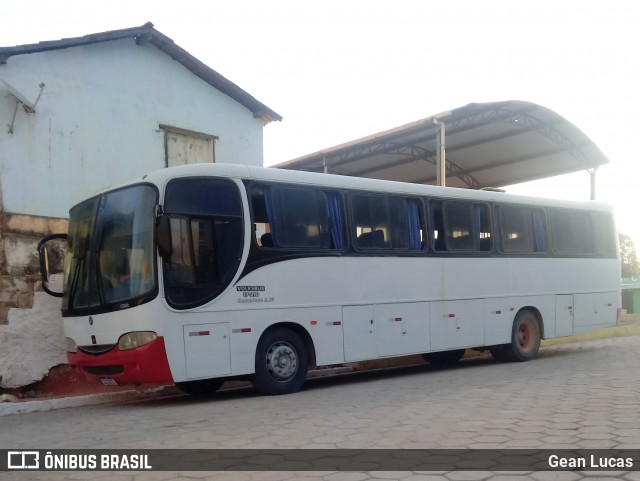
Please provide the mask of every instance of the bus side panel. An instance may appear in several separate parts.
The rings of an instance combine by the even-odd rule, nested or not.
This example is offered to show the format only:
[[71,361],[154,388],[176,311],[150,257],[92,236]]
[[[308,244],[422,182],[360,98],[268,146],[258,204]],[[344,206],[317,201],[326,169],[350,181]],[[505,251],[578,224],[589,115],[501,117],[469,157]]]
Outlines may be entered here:
[[555,313],[556,305],[555,299],[557,296],[548,295],[546,296],[526,296],[498,298],[491,298],[486,300],[485,309],[485,345],[488,346],[511,343],[512,328],[515,317],[520,310],[524,308],[529,307],[536,309],[541,314],[545,338],[555,337],[556,323],[556,317]]
[[471,300],[456,300],[430,303],[431,321],[430,325],[431,343],[431,351],[437,351],[480,346],[484,345],[484,331],[481,314],[483,310],[485,299],[475,299]]
[[218,323],[216,324],[191,324],[183,326],[185,353],[186,376],[188,380],[225,376],[231,375],[230,336],[229,323]]
[[233,375],[252,374],[255,369],[255,357],[257,344],[261,336],[269,327],[283,322],[297,324],[309,333],[316,355],[316,365],[338,364],[344,362],[342,323],[342,316],[341,307],[327,307],[294,308],[284,309],[250,309],[239,311],[231,311],[227,313],[231,327],[231,355]]
[[484,335],[485,341],[485,345],[489,346],[505,344],[511,342],[511,331],[515,314],[510,309],[511,303],[509,298],[490,298],[485,301]]
[[[511,297],[509,309],[512,309],[512,323],[519,310],[526,308],[532,308],[538,311],[541,317],[542,326],[540,334],[546,338],[555,337],[556,322],[556,318],[555,314],[556,310],[556,295],[545,295],[543,296],[533,296]],[[511,334],[511,327],[508,332]]]
[[324,365],[345,363],[343,345],[342,310],[341,306],[332,306],[329,307],[291,308],[284,311],[284,321],[301,325],[310,335],[313,343],[316,355],[316,365]]
[[259,340],[264,331],[271,325],[282,322],[284,318],[284,312],[280,309],[245,309],[247,310],[231,311],[226,312],[231,326],[231,359],[233,375],[239,375],[250,374],[255,371],[255,362],[256,348]]
[[349,362],[372,359],[375,358],[375,341],[374,326],[373,305],[360,305],[356,306],[343,306],[344,350],[344,355],[345,361]]
[[555,310],[555,330],[552,335],[547,335],[547,338],[569,336],[574,334],[574,294],[564,294],[555,296],[555,301],[556,305]]
[[233,342],[228,313],[224,312],[198,312],[176,313],[167,309],[164,313],[158,316],[162,318],[162,331],[164,335],[168,359],[174,382],[181,382],[191,380],[226,376],[230,375],[232,371],[230,352]]
[[585,294],[575,294],[575,314],[574,333],[580,333],[600,327],[610,326],[616,324],[617,310],[617,302],[618,294],[615,290],[610,292],[604,292]]
[[398,356],[428,352],[430,348],[429,331],[429,304],[425,302],[410,302],[407,303],[375,304],[374,309],[375,349],[377,357]]

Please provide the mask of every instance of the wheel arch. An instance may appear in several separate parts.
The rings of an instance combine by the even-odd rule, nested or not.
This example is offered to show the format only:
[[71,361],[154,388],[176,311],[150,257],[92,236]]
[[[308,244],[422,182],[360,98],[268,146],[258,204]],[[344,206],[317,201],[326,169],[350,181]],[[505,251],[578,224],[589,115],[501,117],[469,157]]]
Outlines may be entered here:
[[274,329],[281,328],[289,329],[300,337],[304,343],[309,359],[309,366],[316,366],[316,357],[315,346],[312,338],[308,331],[302,326],[294,322],[279,322],[268,326],[261,335],[260,339],[266,335],[270,331]]

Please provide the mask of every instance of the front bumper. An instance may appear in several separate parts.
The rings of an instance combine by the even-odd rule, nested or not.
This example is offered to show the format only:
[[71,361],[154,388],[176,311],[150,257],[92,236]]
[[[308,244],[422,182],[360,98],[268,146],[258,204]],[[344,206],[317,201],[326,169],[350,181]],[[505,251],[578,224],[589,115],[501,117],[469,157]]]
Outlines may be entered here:
[[101,382],[105,379],[112,380],[119,384],[146,383],[158,383],[165,384],[174,383],[168,363],[163,337],[159,337],[152,342],[140,347],[120,352],[117,345],[107,352],[95,355],[86,353],[79,350],[75,353],[66,353],[69,364],[75,367],[79,375],[93,382]]

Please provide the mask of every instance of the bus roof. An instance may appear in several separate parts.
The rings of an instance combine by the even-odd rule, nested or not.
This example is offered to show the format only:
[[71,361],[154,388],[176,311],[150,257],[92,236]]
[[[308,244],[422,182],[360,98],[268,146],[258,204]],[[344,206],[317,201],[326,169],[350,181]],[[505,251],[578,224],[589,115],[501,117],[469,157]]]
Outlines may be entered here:
[[217,164],[198,164],[166,168],[149,173],[129,184],[147,182],[155,184],[162,190],[170,180],[182,177],[207,177],[211,176],[270,182],[286,183],[340,189],[352,189],[356,190],[451,198],[468,199],[480,201],[510,203],[525,203],[533,205],[550,205],[598,210],[612,210],[607,204],[594,201],[573,201],[516,195],[500,192],[436,186],[375,179],[281,169],[219,163]]

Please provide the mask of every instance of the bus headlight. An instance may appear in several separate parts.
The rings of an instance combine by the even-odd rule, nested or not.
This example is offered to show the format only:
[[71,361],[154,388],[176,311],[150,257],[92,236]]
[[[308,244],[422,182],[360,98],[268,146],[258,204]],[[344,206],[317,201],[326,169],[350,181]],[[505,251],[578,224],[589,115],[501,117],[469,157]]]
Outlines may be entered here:
[[153,341],[158,337],[156,333],[151,331],[140,331],[138,332],[131,332],[127,333],[120,337],[118,344],[118,349],[122,351],[127,350],[134,349],[140,347],[149,343]]
[[67,337],[66,336],[65,341],[66,352],[71,353],[77,353],[77,346],[75,342],[72,338]]

